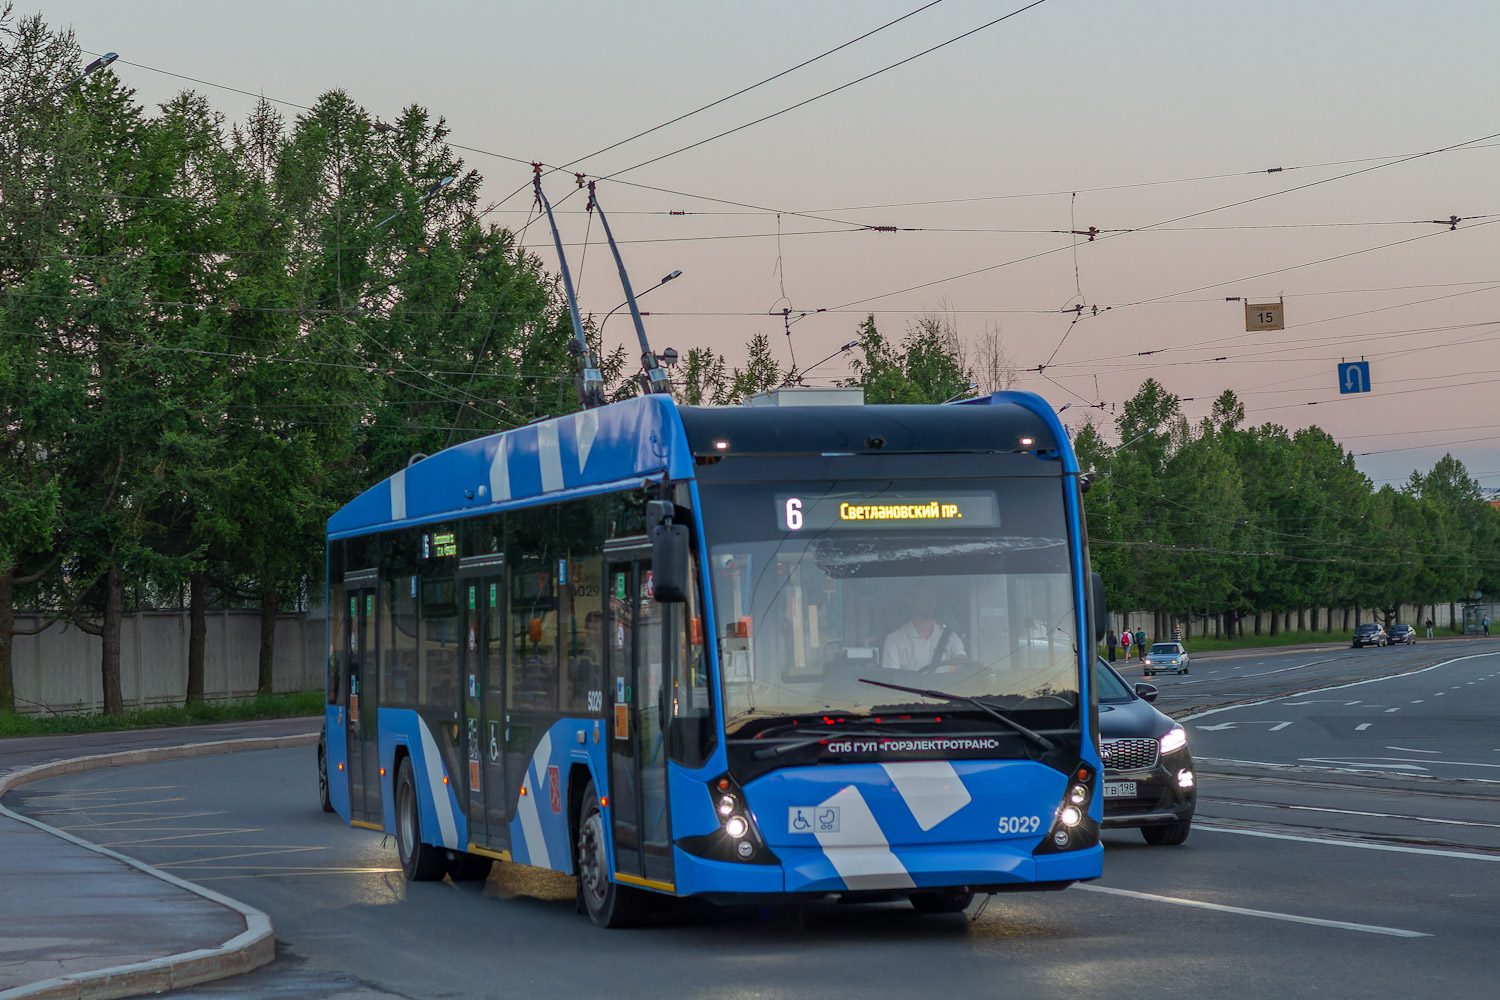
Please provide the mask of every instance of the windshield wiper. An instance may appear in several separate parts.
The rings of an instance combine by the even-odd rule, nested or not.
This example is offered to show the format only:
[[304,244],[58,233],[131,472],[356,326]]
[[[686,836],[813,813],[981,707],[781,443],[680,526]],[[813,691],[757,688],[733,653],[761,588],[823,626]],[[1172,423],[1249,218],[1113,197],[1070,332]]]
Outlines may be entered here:
[[1016,732],[1033,741],[1048,751],[1057,749],[1054,743],[1038,733],[1007,717],[993,707],[975,698],[955,695],[944,692],[905,686],[863,678],[859,678],[859,682],[954,703],[966,703],[974,706],[985,712]]

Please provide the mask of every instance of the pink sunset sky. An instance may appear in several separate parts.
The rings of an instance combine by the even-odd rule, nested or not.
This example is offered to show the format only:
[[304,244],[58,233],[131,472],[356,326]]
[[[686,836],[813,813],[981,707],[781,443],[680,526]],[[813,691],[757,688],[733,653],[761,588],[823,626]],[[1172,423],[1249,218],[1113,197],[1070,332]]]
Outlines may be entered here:
[[[1198,420],[1223,388],[1239,392],[1250,422],[1327,428],[1376,482],[1398,481],[1451,450],[1484,485],[1500,486],[1500,432],[1491,414],[1500,385],[1500,149],[1499,7],[1491,3],[1273,0],[1257,5],[1046,0],[918,59],[683,153],[681,148],[821,95],[1026,6],[966,0],[842,3],[514,2],[201,4],[166,0],[56,0],[36,7],[53,26],[72,26],[85,51],[121,53],[115,70],[149,107],[190,86],[238,121],[261,93],[291,115],[338,87],[383,119],[416,102],[445,117],[469,165],[483,172],[498,222],[517,229],[530,219],[529,160],[560,166],[755,83],[910,13],[910,17],[775,81],[547,178],[585,310],[602,316],[623,298],[601,231],[568,195],[572,169],[605,178],[598,188],[638,292],[676,268],[683,277],[642,299],[654,348],[709,345],[739,360],[751,335],[767,333],[781,361],[809,365],[849,341],[868,312],[892,336],[925,313],[946,312],[968,341],[997,328],[1025,387],[1069,408],[1064,420],[1104,419],[1149,376],[1184,398],[1185,415]],[[1286,330],[1246,334],[1243,305],[1226,297],[1285,302]],[[1368,360],[1374,391],[1340,397],[1337,364]],[[526,246],[555,265],[544,221],[526,230]],[[848,376],[847,357],[834,357],[807,377],[812,384]],[[611,341],[633,333],[623,310],[606,329]],[[781,310],[802,317],[786,336]]]

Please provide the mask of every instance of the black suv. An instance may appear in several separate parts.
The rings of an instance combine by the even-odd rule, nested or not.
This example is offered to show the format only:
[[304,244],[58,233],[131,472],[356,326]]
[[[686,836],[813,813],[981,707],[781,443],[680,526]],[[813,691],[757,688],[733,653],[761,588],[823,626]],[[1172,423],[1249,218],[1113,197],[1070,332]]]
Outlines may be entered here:
[[1417,640],[1417,633],[1414,626],[1407,624],[1397,624],[1391,628],[1388,639],[1390,644],[1402,643],[1407,644],[1415,644]]
[[1358,625],[1354,631],[1352,641],[1351,648],[1359,648],[1363,646],[1389,646],[1391,639],[1378,623],[1370,622]]
[[1196,774],[1184,727],[1149,704],[1157,697],[1157,687],[1148,683],[1129,684],[1101,658],[1094,676],[1098,693],[1100,749],[1103,766],[1103,829],[1138,828],[1146,841],[1153,845],[1178,845],[1185,841],[1190,831],[1196,803]]

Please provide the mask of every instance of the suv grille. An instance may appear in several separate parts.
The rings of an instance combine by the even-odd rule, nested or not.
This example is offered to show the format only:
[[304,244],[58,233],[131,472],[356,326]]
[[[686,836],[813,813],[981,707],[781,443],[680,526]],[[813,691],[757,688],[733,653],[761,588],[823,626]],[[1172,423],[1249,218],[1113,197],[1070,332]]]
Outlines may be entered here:
[[1159,743],[1156,739],[1143,738],[1101,740],[1101,760],[1106,769],[1120,771],[1155,767],[1158,759]]

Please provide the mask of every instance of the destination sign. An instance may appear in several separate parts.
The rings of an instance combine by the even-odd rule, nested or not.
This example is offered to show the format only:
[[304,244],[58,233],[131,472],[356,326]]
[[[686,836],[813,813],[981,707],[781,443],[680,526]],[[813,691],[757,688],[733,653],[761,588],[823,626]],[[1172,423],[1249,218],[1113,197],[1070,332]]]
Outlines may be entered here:
[[422,535],[422,553],[424,559],[433,558],[451,557],[457,554],[456,536],[454,532],[436,532],[436,533]]
[[792,532],[852,529],[925,529],[941,527],[997,528],[1000,523],[997,498],[993,493],[975,492],[928,494],[913,492],[883,492],[870,495],[840,493],[806,496],[781,494],[774,499],[780,529]]

